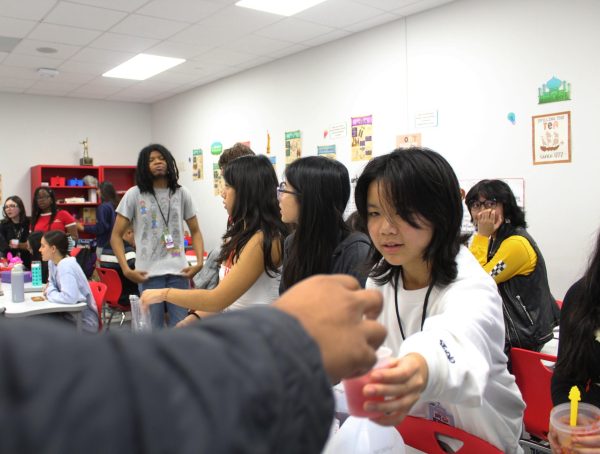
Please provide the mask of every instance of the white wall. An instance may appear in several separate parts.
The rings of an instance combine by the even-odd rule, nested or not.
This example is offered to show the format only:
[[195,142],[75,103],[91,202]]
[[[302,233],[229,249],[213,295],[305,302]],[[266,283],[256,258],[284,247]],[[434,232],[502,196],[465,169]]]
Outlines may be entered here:
[[[212,196],[212,158],[208,152],[212,141],[221,141],[226,148],[236,141],[250,140],[254,151],[264,152],[267,128],[271,134],[271,150],[277,154],[279,172],[283,169],[285,130],[302,129],[305,155],[315,154],[325,127],[357,115],[374,114],[374,154],[382,154],[394,148],[396,134],[414,132],[414,113],[431,108],[439,110],[439,127],[421,130],[424,145],[445,154],[461,179],[505,177],[525,178],[525,203],[530,230],[545,255],[553,293],[559,299],[583,269],[600,219],[597,203],[600,187],[596,155],[596,120],[600,105],[600,66],[596,58],[600,32],[596,19],[600,16],[600,3],[594,0],[502,0],[459,0],[448,5],[283,59],[155,104],[152,110],[152,132],[154,140],[165,143],[183,164],[182,181],[195,195],[208,248],[216,246],[226,222],[220,198]],[[531,115],[572,110],[572,164],[532,166]],[[571,83],[573,101],[537,106],[537,88],[554,75]],[[189,159],[192,148],[204,148],[205,181],[192,183]],[[356,166],[349,163],[349,139],[338,146],[338,158],[356,172]],[[505,117],[510,110],[517,115],[516,126],[509,123]]]
[[2,186],[4,197],[15,194],[22,197],[30,215],[30,167],[38,164],[79,165],[79,160],[83,154],[83,148],[79,143],[88,136],[89,140],[89,154],[94,158],[94,165],[136,165],[138,151],[151,141],[150,105],[140,104],[14,94],[0,93],[0,172],[3,181]]

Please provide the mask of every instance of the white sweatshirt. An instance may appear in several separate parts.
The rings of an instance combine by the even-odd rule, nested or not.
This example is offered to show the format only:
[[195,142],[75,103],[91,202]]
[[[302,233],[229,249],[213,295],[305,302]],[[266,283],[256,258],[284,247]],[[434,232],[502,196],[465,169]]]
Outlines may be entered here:
[[405,290],[401,280],[398,286],[398,303],[400,317],[406,340],[402,340],[395,309],[393,283],[379,286],[369,279],[366,286],[383,292],[384,308],[378,320],[388,328],[388,335],[384,344],[389,347],[401,357],[412,352],[421,354],[427,362],[430,376],[425,390],[409,414],[415,416],[441,420],[490,442],[507,453],[523,452],[517,443],[522,429],[522,418],[525,405],[513,377],[507,370],[507,358],[503,351],[505,334],[501,299],[493,279],[485,272],[467,248],[462,246],[456,258],[458,269],[457,278],[446,287],[434,286],[429,299],[426,319],[421,332],[421,317],[427,288],[416,290]]

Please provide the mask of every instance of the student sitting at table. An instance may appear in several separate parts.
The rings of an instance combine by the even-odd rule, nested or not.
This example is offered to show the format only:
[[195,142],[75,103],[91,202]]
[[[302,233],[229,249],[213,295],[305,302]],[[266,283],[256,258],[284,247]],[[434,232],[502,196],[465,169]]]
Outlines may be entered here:
[[[278,298],[283,243],[287,230],[285,224],[280,220],[277,198],[277,178],[271,162],[264,156],[244,156],[234,160],[225,168],[223,176],[225,184],[222,192],[223,202],[231,220],[224,235],[220,255],[217,261],[221,262],[219,283],[215,289],[180,289],[170,288],[145,290],[142,294],[141,301],[145,306],[164,301],[196,311],[218,312],[227,308],[238,309],[261,304],[270,304]],[[201,313],[193,312],[185,321],[202,317]]]
[[[97,332],[99,319],[94,298],[84,273],[74,257],[68,256],[68,240],[65,233],[57,230],[52,230],[45,233],[41,240],[40,252],[43,260],[48,262],[49,274],[48,284],[44,292],[46,298],[49,302],[64,304],[75,304],[81,302],[87,302],[87,307],[82,310],[82,329],[86,332]],[[73,315],[68,312],[60,315],[70,321],[75,322]]]

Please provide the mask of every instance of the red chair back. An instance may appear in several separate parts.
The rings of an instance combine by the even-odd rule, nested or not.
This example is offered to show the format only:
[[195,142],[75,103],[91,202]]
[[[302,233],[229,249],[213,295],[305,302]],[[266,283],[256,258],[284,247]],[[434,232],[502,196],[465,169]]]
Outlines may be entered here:
[[429,454],[445,454],[437,439],[437,435],[442,435],[458,440],[464,444],[455,452],[467,454],[471,453],[486,454],[502,454],[502,451],[486,441],[455,427],[422,418],[407,416],[396,428],[400,433],[406,445],[412,447]]
[[96,305],[98,314],[99,328],[100,332],[102,328],[102,315],[101,317],[103,305],[105,301],[105,297],[107,292],[107,285],[101,282],[90,281],[89,283]]
[[122,291],[122,284],[119,275],[115,270],[107,268],[95,267],[101,282],[105,283],[107,285],[108,289],[106,296],[106,301],[109,306],[114,307],[121,307],[119,304],[119,299],[121,295]]
[[512,347],[510,352],[511,358],[512,370],[526,406],[524,417],[525,430],[531,435],[543,440],[547,440],[550,412],[553,406],[551,395],[551,380],[553,371],[545,365],[542,361],[556,362],[556,356]]

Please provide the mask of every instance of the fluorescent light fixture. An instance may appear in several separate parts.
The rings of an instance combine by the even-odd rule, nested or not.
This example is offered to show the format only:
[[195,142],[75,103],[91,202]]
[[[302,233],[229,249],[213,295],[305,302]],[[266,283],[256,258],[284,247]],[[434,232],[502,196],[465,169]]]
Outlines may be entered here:
[[257,10],[284,16],[291,16],[316,5],[325,1],[326,0],[241,0],[236,3],[236,6],[238,6]]
[[104,77],[118,78],[138,80],[144,80],[180,64],[186,61],[185,59],[159,56],[141,53],[137,55],[129,60],[103,74]]

